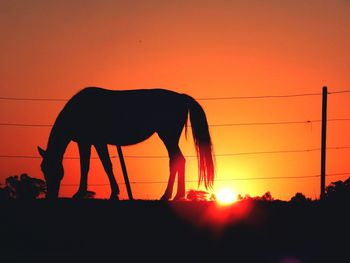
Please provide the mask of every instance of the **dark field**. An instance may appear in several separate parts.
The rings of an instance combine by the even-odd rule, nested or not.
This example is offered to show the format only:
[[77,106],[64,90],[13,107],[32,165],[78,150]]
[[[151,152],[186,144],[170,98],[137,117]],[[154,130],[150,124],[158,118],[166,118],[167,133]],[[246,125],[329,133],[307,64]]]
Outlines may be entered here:
[[22,202],[14,201],[1,203],[0,232],[1,243],[0,250],[0,262],[155,262],[279,262],[284,263],[319,262],[350,262],[350,227],[349,204],[310,202],[299,204],[275,201],[273,202],[245,201],[228,208],[217,208],[214,202],[175,202],[163,203],[156,201],[129,201],[111,202],[103,200],[92,200],[76,201],[67,199],[53,202],[38,200],[31,202]]

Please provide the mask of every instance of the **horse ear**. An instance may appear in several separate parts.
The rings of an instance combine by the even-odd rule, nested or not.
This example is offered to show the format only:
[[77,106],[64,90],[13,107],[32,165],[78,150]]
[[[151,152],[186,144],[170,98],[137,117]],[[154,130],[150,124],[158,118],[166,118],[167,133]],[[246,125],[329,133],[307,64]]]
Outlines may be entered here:
[[42,148],[38,146],[37,148],[40,155],[44,158],[46,155],[46,151],[42,149]]

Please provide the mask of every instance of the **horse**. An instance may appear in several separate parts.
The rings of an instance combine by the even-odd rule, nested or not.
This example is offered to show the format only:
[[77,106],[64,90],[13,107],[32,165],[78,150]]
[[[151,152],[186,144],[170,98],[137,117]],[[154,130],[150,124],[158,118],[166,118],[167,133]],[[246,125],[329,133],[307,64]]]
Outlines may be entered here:
[[109,180],[111,191],[110,199],[119,199],[119,187],[113,173],[112,164],[108,151],[107,145],[123,146],[136,144],[145,140],[156,132],[168,151],[170,172],[166,189],[160,200],[171,200],[176,173],[178,177],[178,186],[174,200],[182,200],[185,196],[185,158],[179,147],[179,141],[183,128],[187,131],[188,115],[190,120],[198,162],[198,185],[204,182],[205,188],[212,188],[214,181],[214,173],[213,148],[205,112],[199,103],[191,96],[164,89],[110,90],[98,87],[88,87],[81,90],[68,101],[58,115],[52,128],[49,137],[46,151],[38,146],[38,151],[42,158],[41,169],[47,184],[47,191],[46,198],[58,198],[60,185],[64,172],[62,162],[66,148],[71,141],[76,142],[79,150],[81,174],[79,188],[72,198],[84,198],[87,192],[87,182],[90,160],[91,147],[94,146],[101,161]]

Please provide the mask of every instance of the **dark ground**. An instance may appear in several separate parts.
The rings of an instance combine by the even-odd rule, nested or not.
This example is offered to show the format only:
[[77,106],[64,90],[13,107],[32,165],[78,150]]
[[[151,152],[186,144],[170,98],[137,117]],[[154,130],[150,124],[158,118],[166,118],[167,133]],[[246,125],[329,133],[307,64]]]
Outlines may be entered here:
[[273,262],[280,263],[323,262],[350,262],[350,225],[349,204],[311,202],[300,204],[281,202],[267,202],[255,201],[249,204],[251,209],[237,220],[235,212],[228,221],[233,223],[221,227],[213,222],[209,223],[203,219],[214,203],[206,202],[174,202],[164,203],[157,201],[125,201],[113,202],[102,200],[90,200],[78,201],[66,199],[53,202],[45,200],[26,202],[13,201],[0,203],[0,262],[177,262]]

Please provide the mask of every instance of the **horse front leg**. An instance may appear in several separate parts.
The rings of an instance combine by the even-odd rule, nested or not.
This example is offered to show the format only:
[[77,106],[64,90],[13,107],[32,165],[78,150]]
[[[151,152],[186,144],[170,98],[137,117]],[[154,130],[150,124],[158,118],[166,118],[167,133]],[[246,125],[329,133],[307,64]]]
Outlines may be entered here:
[[97,144],[99,145],[94,145],[101,161],[103,165],[105,171],[108,177],[110,184],[111,188],[111,192],[110,199],[119,200],[119,194],[120,190],[114,175],[112,165],[109,154],[108,149],[106,144]]
[[81,175],[79,188],[77,192],[73,195],[73,198],[81,199],[86,197],[87,192],[87,184],[88,174],[90,163],[91,148],[91,144],[79,143],[78,144],[80,159]]

